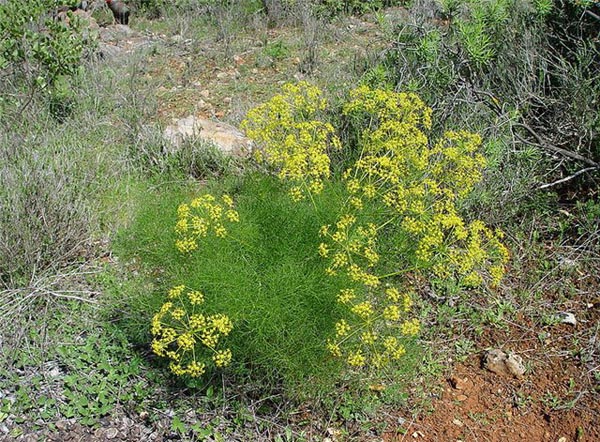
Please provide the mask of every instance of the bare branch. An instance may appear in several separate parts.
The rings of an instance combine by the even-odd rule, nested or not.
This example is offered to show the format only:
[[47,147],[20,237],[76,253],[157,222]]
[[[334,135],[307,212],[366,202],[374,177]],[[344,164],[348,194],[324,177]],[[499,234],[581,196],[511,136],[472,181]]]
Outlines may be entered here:
[[538,189],[545,189],[568,181],[584,173],[594,170],[600,169],[600,167],[596,166],[597,167],[590,167],[580,170],[577,172],[567,177],[561,179],[554,182],[545,184],[539,187]]
[[600,165],[594,161],[579,154],[550,144],[548,143],[528,125],[523,123],[514,123],[513,126],[517,126],[521,127],[525,129],[537,140],[537,144],[529,141],[521,137],[517,134],[514,134],[524,142],[531,145],[537,145],[541,147],[555,152],[567,157],[578,160],[590,165],[594,168],[600,167]]

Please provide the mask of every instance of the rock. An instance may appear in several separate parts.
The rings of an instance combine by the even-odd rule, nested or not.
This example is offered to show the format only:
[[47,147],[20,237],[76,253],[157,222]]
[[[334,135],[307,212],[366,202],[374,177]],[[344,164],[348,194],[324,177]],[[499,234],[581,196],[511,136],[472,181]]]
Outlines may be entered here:
[[453,388],[457,390],[465,390],[471,388],[473,385],[472,381],[471,381],[467,378],[462,378],[462,379],[455,376],[454,376],[449,379],[450,384]]
[[104,28],[101,28],[99,32],[100,40],[106,42],[118,42],[132,37],[138,34],[126,25],[119,24],[115,24]]
[[564,312],[560,312],[557,316],[561,323],[572,325],[574,326],[577,325],[577,320],[574,314],[572,313]]
[[103,58],[114,58],[118,56],[124,52],[124,49],[115,45],[109,44],[102,42],[98,42],[98,51],[99,55]]
[[511,375],[519,378],[523,376],[526,370],[523,364],[523,360],[520,356],[510,353],[506,353],[499,349],[493,349],[485,352],[483,359],[483,367],[488,370],[497,374],[504,375]]
[[118,434],[118,430],[115,428],[108,428],[105,433],[105,437],[110,440],[111,440],[117,437]]
[[174,121],[174,124],[167,127],[163,133],[163,137],[171,146],[173,150],[177,150],[184,140],[190,139],[194,140],[201,139],[211,142],[217,146],[223,153],[240,157],[247,157],[250,153],[252,149],[252,141],[246,137],[236,128],[227,124],[190,115],[188,117]]
[[454,418],[456,419],[453,419],[452,423],[457,426],[460,427],[462,427],[464,425],[462,421],[458,419]]
[[468,398],[469,397],[463,394],[459,395],[456,398],[457,401],[462,402],[466,401]]

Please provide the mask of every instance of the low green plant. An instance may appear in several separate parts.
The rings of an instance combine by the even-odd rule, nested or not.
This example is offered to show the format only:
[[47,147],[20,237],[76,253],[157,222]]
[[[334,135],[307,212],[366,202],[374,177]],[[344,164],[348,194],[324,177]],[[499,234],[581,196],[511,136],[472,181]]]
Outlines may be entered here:
[[267,44],[264,49],[264,53],[268,56],[274,59],[280,59],[284,58],[288,56],[290,52],[289,48],[286,45],[281,39],[272,43]]
[[[323,221],[334,222],[327,209],[341,204],[337,189],[330,189],[317,204],[318,214],[310,203],[294,204],[276,180],[260,174],[251,174],[232,183],[214,184],[212,195],[227,190],[235,199],[235,206],[240,222],[224,221],[225,233],[212,218],[208,226],[193,217],[200,217],[190,205],[195,199],[185,189],[161,194],[161,198],[146,203],[135,224],[122,234],[120,250],[123,257],[140,257],[149,274],[158,271],[168,277],[153,288],[134,287],[141,294],[129,297],[122,305],[124,316],[120,324],[137,343],[147,342],[151,337],[148,325],[168,300],[168,294],[174,286],[185,285],[186,289],[203,292],[203,303],[195,306],[196,310],[186,311],[181,327],[187,326],[192,315],[202,314],[206,318],[221,314],[227,315],[234,329],[219,342],[232,351],[233,359],[226,371],[236,376],[260,381],[265,389],[275,388],[283,382],[290,394],[300,394],[302,382],[312,378],[315,384],[326,382],[336,373],[334,361],[328,358],[324,344],[335,323],[335,293],[341,289],[341,283],[323,278],[325,264],[318,258],[318,229]],[[214,348],[206,347],[199,332],[193,352],[201,363],[205,363],[207,375],[215,371]],[[189,201],[190,217],[184,216],[186,209],[177,210],[182,201]],[[189,229],[185,231],[183,219],[187,219]]]
[[0,78],[0,83],[3,87],[2,95],[9,91],[26,92],[16,107],[23,108],[30,102],[35,93],[49,93],[51,98],[51,111],[56,111],[57,117],[64,118],[65,107],[57,108],[59,101],[68,104],[70,97],[64,97],[65,90],[62,84],[79,72],[86,45],[82,32],[82,22],[78,17],[68,12],[66,15],[67,19],[62,19],[57,15],[59,8],[69,3],[61,0],[29,0],[4,2],[0,6],[0,69],[9,74]]
[[164,231],[165,219],[156,219],[154,207],[135,230],[133,245],[172,282],[170,290],[163,286],[149,304],[162,305],[152,320],[153,352],[171,359],[170,368],[177,375],[197,377],[230,363],[234,373],[249,372],[251,378],[270,377],[281,380],[293,395],[309,378],[315,386],[334,382],[345,364],[355,370],[369,368],[375,372],[398,363],[406,352],[405,344],[420,332],[419,320],[408,317],[415,293],[409,281],[416,275],[455,280],[459,286],[476,286],[487,280],[496,285],[502,276],[508,253],[500,241],[501,233],[492,231],[480,221],[464,222],[456,206],[480,180],[485,161],[478,151],[481,141],[477,135],[465,132],[447,132],[441,140],[430,142],[425,132],[431,127],[431,110],[415,95],[361,87],[353,91],[342,111],[360,131],[357,156],[346,169],[332,176],[330,153],[343,148],[332,125],[324,120],[327,103],[318,88],[304,82],[283,86],[283,93],[250,111],[243,126],[259,147],[259,160],[275,173],[279,182],[263,174],[244,178],[233,193],[205,193],[179,205],[171,233]]
[[[12,422],[33,426],[52,423],[58,420],[74,418],[83,425],[96,425],[100,419],[113,413],[116,406],[128,406],[147,397],[146,383],[142,379],[142,359],[131,351],[123,336],[106,330],[86,330],[87,336],[72,342],[66,342],[77,329],[59,314],[47,326],[47,337],[31,335],[28,352],[8,352],[3,356],[10,366],[20,371],[1,369],[0,374],[0,388],[5,392],[0,411],[9,415]],[[40,346],[46,345],[42,338],[56,342],[61,339],[66,341],[43,351]]]

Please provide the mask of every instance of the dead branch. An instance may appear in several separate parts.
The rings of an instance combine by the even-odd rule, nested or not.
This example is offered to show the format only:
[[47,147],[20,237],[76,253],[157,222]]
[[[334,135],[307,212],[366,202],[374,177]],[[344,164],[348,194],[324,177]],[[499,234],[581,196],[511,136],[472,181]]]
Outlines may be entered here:
[[548,183],[540,186],[538,189],[542,190],[568,181],[584,173],[599,169],[600,169],[599,165],[594,167],[590,167],[580,170],[577,172],[569,176],[553,182],[552,183]]
[[562,155],[585,163],[590,165],[594,168],[599,168],[600,165],[594,161],[575,152],[570,151],[553,145],[548,143],[538,134],[531,127],[524,123],[514,123],[513,126],[518,126],[523,128],[527,130],[537,141],[537,143],[533,143],[523,138],[517,134],[514,134],[523,142],[532,145],[541,147],[548,150],[558,153]]

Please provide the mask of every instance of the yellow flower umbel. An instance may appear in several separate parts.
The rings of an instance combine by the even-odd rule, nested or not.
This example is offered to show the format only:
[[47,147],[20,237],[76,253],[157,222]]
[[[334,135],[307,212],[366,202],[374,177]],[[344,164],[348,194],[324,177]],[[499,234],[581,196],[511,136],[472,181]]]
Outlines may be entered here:
[[328,339],[327,348],[333,356],[345,359],[349,366],[356,368],[367,366],[382,368],[398,360],[404,354],[404,348],[399,342],[397,336],[402,336],[412,337],[418,334],[421,327],[417,319],[406,319],[413,301],[411,294],[401,292],[395,287],[374,291],[365,286],[366,290],[350,289],[342,289],[337,296],[337,302],[346,310],[346,317],[335,324],[335,337]]
[[257,158],[278,171],[280,180],[291,183],[290,194],[295,201],[303,199],[307,193],[319,194],[322,190],[324,181],[330,177],[330,159],[327,150],[340,148],[340,143],[331,124],[320,121],[318,117],[328,105],[320,90],[306,82],[300,82],[296,84],[287,84],[283,86],[283,93],[276,96],[266,103],[260,105],[250,111],[242,125],[248,136],[258,144]]
[[[386,209],[389,219],[397,219],[410,241],[408,257],[413,261],[409,265],[419,270],[429,271],[439,278],[454,278],[467,287],[479,285],[487,278],[496,285],[504,274],[504,266],[508,258],[507,250],[501,243],[501,234],[492,231],[477,220],[468,225],[458,213],[457,203],[466,196],[481,179],[486,162],[480,151],[482,139],[479,135],[464,131],[447,131],[439,141],[431,144],[424,132],[431,127],[431,111],[416,95],[375,90],[362,86],[351,93],[351,100],[344,108],[344,114],[365,126],[362,132],[360,158],[343,175],[350,197],[349,206],[355,210],[360,206],[353,199],[368,199],[380,202]],[[371,256],[371,265],[375,264],[376,255],[372,255],[370,250],[365,250],[365,256]],[[359,279],[359,274],[355,268],[354,276]]]
[[[374,89],[362,86],[352,91],[341,113],[358,130],[357,159],[341,175],[347,194],[346,202],[335,223],[321,227],[319,234],[321,238],[316,253],[327,262],[326,275],[347,278],[349,287],[339,293],[336,298],[344,314],[335,323],[327,347],[332,355],[343,359],[352,367],[374,366],[378,368],[397,361],[406,352],[401,341],[417,335],[421,327],[418,321],[408,317],[413,303],[413,294],[388,285],[386,278],[395,278],[413,272],[444,279],[452,278],[467,286],[479,285],[486,279],[497,285],[503,274],[508,252],[501,242],[502,232],[489,230],[481,221],[466,222],[459,213],[459,203],[481,179],[486,160],[480,152],[481,136],[465,131],[447,131],[437,142],[429,139],[432,111],[416,94]],[[330,176],[329,151],[341,147],[332,125],[318,120],[327,107],[320,90],[304,82],[295,85],[285,85],[281,94],[250,111],[243,125],[247,133],[259,146],[259,157],[277,171],[280,179],[289,183],[291,197],[296,201],[320,192]],[[394,273],[383,275],[378,239],[387,233],[391,226],[402,240],[397,255],[402,257]],[[182,243],[182,247],[193,247],[193,244]],[[190,228],[188,220],[181,228]]]
[[230,363],[232,355],[230,350],[218,348],[222,338],[227,337],[233,328],[231,320],[224,314],[206,315],[200,312],[199,308],[204,302],[204,294],[196,290],[186,290],[186,286],[180,285],[172,288],[167,295],[168,300],[154,316],[152,320],[151,331],[154,338],[151,346],[154,353],[160,356],[170,359],[169,369],[177,376],[183,376],[198,377],[205,373],[208,366],[223,367]]
[[184,253],[190,252],[198,248],[198,240],[206,236],[211,231],[218,237],[224,238],[228,233],[226,225],[230,223],[239,222],[239,214],[234,208],[233,199],[228,195],[223,195],[220,201],[211,194],[205,194],[194,199],[189,203],[181,204],[178,209],[175,230],[179,238],[176,241],[176,246],[178,250]]

